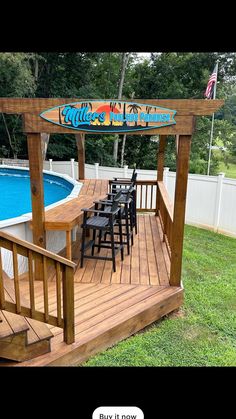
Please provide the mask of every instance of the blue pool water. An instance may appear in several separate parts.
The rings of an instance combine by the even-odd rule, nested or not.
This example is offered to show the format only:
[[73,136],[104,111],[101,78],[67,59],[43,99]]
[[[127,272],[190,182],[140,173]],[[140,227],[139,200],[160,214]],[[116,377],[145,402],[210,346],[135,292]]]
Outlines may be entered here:
[[[30,184],[29,171],[27,170],[23,170],[0,168],[0,221],[19,216],[32,211],[31,204]],[[47,206],[65,198],[70,194],[74,186],[69,182],[57,176],[46,174],[44,174],[44,205]]]

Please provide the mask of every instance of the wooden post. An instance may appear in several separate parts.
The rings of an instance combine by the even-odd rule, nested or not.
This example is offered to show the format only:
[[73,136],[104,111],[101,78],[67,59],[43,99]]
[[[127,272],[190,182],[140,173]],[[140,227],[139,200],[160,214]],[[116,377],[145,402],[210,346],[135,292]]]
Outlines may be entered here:
[[[41,136],[38,132],[34,134],[27,134],[28,151],[30,174],[31,193],[32,211],[32,227],[33,243],[43,248],[46,248],[46,236],[44,226],[45,215],[44,210],[44,193],[43,182],[42,159]],[[41,258],[35,258],[35,280],[43,280],[43,264]]]
[[[167,136],[165,135],[160,135],[159,145],[159,149],[157,157],[157,181],[163,181],[164,161],[165,154],[166,140]],[[157,185],[156,198],[156,216],[158,215],[159,203],[159,192],[158,187]]]
[[77,146],[78,152],[78,167],[79,169],[78,178],[83,180],[84,178],[85,180],[85,134],[80,133],[75,135],[76,139]]
[[178,151],[179,137],[178,133],[175,137],[176,151],[176,157],[177,159]]
[[74,269],[68,266],[65,266],[63,272],[62,276],[63,286],[63,307],[64,329],[64,340],[67,344],[71,344],[75,341],[74,320]]
[[170,286],[180,286],[181,279],[182,259],[184,231],[186,200],[187,186],[188,176],[189,160],[191,144],[191,136],[187,135],[185,136],[180,134],[178,144],[178,152],[176,174],[176,184],[175,189],[174,208],[173,221],[172,234],[171,257],[170,282]]
[[30,174],[31,193],[32,209],[32,221],[33,243],[41,247],[46,248],[46,237],[44,227],[45,214],[44,213],[44,196],[43,179],[42,160],[41,139],[41,135],[38,133],[27,134],[28,151]]
[[67,230],[69,231],[66,231],[66,258],[69,258],[67,259],[72,260],[72,250],[71,245],[72,247],[71,236],[71,230]]

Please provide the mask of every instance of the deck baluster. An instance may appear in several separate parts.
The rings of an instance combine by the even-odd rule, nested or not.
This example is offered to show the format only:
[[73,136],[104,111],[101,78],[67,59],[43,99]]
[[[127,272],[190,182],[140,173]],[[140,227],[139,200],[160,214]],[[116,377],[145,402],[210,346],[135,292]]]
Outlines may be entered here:
[[152,209],[153,195],[153,185],[151,185],[151,192],[150,205],[150,209]]
[[60,327],[62,322],[61,303],[61,270],[60,263],[58,262],[56,262],[56,283],[57,301],[57,313],[58,323],[58,327]]
[[1,250],[0,248],[0,308],[3,309],[5,308],[5,296],[3,278],[2,260]]
[[142,209],[142,192],[143,188],[142,190],[143,186],[141,183],[141,187],[140,200],[140,209]]
[[62,275],[63,281],[63,307],[64,329],[64,341],[68,344],[73,343],[75,338],[74,333],[75,335],[74,328],[74,269],[68,266],[64,266]]
[[18,315],[21,311],[20,297],[19,280],[18,267],[17,250],[17,246],[14,242],[12,247],[13,251],[13,263],[14,281],[15,298],[16,304],[16,312]]
[[30,300],[30,306],[32,319],[34,317],[35,313],[35,305],[34,286],[34,275],[33,260],[33,256],[32,251],[28,250],[28,260],[29,278],[29,282]]
[[47,266],[47,259],[44,255],[43,258],[43,282],[44,300],[44,310],[45,322],[48,322],[49,318],[49,314],[48,299],[48,283]]
[[148,185],[147,183],[146,188],[145,203],[145,209],[148,209]]

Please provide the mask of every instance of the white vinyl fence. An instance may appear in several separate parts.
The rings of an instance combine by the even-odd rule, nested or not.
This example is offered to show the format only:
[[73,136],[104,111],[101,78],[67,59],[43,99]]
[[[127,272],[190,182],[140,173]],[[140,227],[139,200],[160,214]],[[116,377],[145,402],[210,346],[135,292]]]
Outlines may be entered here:
[[[236,179],[225,178],[223,173],[216,176],[207,176],[203,175],[189,174],[188,179],[187,204],[186,209],[186,223],[208,228],[220,232],[231,235],[236,237]],[[131,177],[133,169],[129,169],[127,165],[123,168],[107,167],[100,166],[96,163],[93,165],[85,164],[85,174],[86,178],[111,179],[114,177]],[[72,159],[69,161],[56,161],[50,160],[44,162],[44,169],[66,174],[74,178],[78,179],[78,163]],[[174,198],[175,182],[175,172],[169,172],[169,168],[164,168],[164,181],[172,202]],[[156,180],[157,172],[153,170],[143,170],[137,169],[138,180]],[[9,164],[8,160],[4,160],[5,164]],[[17,163],[19,166],[19,159]]]

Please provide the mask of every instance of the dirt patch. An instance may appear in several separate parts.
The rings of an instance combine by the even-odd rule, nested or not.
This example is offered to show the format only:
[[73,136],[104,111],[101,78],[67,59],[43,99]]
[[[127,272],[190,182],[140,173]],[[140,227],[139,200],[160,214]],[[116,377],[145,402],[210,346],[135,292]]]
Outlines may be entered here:
[[165,316],[167,318],[171,318],[169,319],[176,318],[182,318],[186,317],[186,315],[185,310],[181,307],[177,309]]

